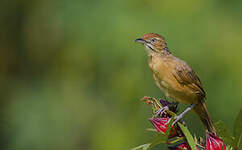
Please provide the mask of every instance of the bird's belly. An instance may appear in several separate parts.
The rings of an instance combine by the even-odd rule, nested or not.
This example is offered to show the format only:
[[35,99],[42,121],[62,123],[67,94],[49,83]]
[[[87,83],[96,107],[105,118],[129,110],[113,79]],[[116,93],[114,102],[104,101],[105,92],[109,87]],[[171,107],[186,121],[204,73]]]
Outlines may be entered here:
[[165,96],[171,99],[180,103],[188,104],[192,104],[197,103],[197,97],[195,93],[191,92],[188,88],[188,87],[183,86],[182,88],[179,84],[174,83],[174,82],[169,80],[169,79],[164,78],[159,80],[154,74],[154,78],[157,85],[160,89],[164,92]]
[[162,90],[160,91],[163,91],[166,97],[171,98],[169,92],[170,94],[169,90],[169,86],[165,81],[161,80],[157,77],[155,76],[157,75],[153,74],[153,77],[157,86]]

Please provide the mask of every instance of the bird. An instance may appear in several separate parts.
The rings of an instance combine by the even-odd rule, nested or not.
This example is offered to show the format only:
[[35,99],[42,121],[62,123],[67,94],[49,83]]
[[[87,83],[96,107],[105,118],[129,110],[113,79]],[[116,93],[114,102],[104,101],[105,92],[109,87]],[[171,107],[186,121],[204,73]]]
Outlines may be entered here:
[[[204,125],[206,130],[216,135],[216,131],[213,122],[207,109],[205,99],[206,99],[206,95],[205,91],[202,86],[200,79],[190,66],[183,60],[173,55],[167,45],[166,41],[164,37],[156,33],[148,33],[137,39],[134,41],[143,44],[148,55],[148,65],[151,70],[153,78],[156,84],[164,94],[168,98],[176,102],[190,105],[186,110],[179,115],[175,117],[175,122],[179,121],[188,111],[193,110],[197,114]],[[163,109],[159,112],[164,111]]]

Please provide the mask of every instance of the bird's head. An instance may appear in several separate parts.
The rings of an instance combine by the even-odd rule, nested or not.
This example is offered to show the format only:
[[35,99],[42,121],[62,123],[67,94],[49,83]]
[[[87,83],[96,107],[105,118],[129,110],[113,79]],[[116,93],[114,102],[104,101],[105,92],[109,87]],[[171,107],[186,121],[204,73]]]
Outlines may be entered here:
[[154,33],[148,33],[142,36],[142,37],[135,40],[135,42],[142,43],[145,47],[146,51],[147,49],[148,55],[152,55],[158,53],[165,55],[170,54],[170,50],[169,52],[165,39],[165,38],[158,34]]

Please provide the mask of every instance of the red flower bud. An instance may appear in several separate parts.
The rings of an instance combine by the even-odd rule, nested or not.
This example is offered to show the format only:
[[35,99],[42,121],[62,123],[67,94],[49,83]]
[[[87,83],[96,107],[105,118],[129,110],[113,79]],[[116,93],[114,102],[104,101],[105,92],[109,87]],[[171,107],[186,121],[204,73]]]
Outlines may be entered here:
[[218,137],[211,133],[207,132],[206,135],[206,146],[205,150],[226,150],[226,147],[223,141]]
[[159,132],[160,132],[164,134],[166,132],[168,125],[168,121],[169,123],[170,118],[149,118],[149,120],[153,125],[155,127],[158,133]]
[[190,150],[190,148],[187,143],[184,143],[176,147],[176,150]]

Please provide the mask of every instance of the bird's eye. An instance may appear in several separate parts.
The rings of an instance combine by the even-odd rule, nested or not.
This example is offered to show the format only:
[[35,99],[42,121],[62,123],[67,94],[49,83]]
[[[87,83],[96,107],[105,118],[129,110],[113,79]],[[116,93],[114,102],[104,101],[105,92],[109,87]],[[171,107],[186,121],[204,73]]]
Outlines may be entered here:
[[156,38],[152,38],[151,41],[153,43],[157,41],[157,39]]

